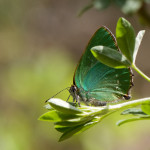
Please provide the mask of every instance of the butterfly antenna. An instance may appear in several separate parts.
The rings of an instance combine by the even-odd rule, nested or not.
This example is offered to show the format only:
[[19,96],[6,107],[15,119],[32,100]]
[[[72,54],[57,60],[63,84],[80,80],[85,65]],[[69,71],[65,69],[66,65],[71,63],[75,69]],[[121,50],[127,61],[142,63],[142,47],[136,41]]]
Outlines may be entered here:
[[[67,89],[69,91],[68,89],[69,88],[71,87],[67,87],[67,88],[63,89],[50,98],[50,99],[54,97],[63,91]],[[46,103],[49,99],[48,99],[44,102]]]
[[69,99],[71,95],[71,93],[67,99],[67,103]]

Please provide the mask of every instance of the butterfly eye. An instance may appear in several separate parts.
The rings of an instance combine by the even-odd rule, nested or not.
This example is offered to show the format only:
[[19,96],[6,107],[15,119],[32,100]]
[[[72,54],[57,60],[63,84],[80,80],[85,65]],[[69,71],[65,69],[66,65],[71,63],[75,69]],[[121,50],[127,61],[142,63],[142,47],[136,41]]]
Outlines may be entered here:
[[73,84],[69,90],[69,92],[71,92],[75,93],[77,90],[76,86],[74,85]]

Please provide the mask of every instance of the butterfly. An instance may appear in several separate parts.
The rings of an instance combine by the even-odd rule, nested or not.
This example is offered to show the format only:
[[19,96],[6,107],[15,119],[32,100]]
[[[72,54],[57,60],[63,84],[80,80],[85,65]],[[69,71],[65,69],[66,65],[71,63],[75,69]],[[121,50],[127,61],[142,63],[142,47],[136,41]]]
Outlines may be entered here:
[[73,97],[73,101],[77,101],[80,105],[80,101],[84,101],[83,102],[88,105],[91,104],[97,106],[101,106],[106,105],[107,102],[115,102],[119,100],[120,99],[124,99],[128,100],[132,97],[128,94],[130,90],[133,85],[133,76],[131,68],[115,69],[108,66],[107,66],[96,59],[92,54],[90,49],[95,46],[101,45],[109,47],[114,49],[117,51],[119,51],[115,37],[111,32],[109,29],[104,26],[102,26],[102,27],[98,29],[92,37],[87,46],[85,50],[85,51],[81,57],[79,62],[76,68],[73,79],[73,85],[70,87],[69,91],[71,96]]

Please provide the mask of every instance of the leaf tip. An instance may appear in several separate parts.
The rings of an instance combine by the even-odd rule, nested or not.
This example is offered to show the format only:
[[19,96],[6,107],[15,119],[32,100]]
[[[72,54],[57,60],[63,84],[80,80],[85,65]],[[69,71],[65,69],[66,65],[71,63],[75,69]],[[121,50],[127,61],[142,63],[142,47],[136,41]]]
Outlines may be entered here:
[[122,125],[121,124],[119,120],[116,124],[118,126]]

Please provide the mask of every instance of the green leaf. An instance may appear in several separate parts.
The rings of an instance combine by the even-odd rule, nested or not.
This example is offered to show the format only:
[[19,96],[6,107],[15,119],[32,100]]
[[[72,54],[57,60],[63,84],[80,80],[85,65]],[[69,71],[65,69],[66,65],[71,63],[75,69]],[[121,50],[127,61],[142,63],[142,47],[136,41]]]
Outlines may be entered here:
[[92,48],[91,51],[94,57],[100,61],[101,62],[108,66],[115,68],[126,68],[130,66],[131,65],[124,55],[120,53],[120,52],[108,47],[104,46],[96,46]]
[[59,142],[62,141],[63,141],[67,139],[76,134],[78,134],[88,129],[100,121],[100,117],[96,117],[98,118],[95,118],[91,121],[84,124],[79,125],[71,128],[67,130],[66,129],[66,133],[65,131],[61,137],[60,136]]
[[57,122],[56,121],[55,125],[68,126],[76,126],[84,123],[89,121],[94,117],[91,116],[86,117],[72,118],[65,121]]
[[146,102],[148,103],[143,103],[141,106],[142,111],[147,114],[150,115],[150,102]]
[[39,117],[39,120],[45,121],[49,121],[54,122],[62,121],[70,119],[78,118],[80,116],[70,114],[66,114],[59,112],[55,110],[51,110],[53,111],[50,111],[44,114]]
[[59,132],[63,133],[70,129],[71,128],[73,127],[62,126],[60,125],[55,125],[54,128]]
[[136,37],[135,46],[133,56],[133,63],[135,63],[136,58],[138,50],[140,46],[142,40],[145,33],[145,30],[141,30],[141,32],[140,30]]
[[46,121],[61,121],[61,120],[58,114],[55,110],[51,110],[53,111],[50,111],[46,113],[45,113],[39,117],[39,120]]
[[148,115],[143,115],[145,116],[136,117],[122,120],[120,120],[115,124],[118,126],[122,125],[122,124],[134,121],[141,120],[149,120],[150,118],[150,116]]
[[48,103],[55,109],[63,113],[74,114],[78,114],[83,112],[79,109],[73,106],[65,101],[62,100],[57,98],[52,98],[48,100]]
[[122,112],[121,115],[126,115],[130,114],[135,115],[146,115],[142,110],[141,108],[132,108],[128,109]]
[[118,23],[117,21],[116,32],[116,37],[118,45],[121,51],[132,64],[133,61],[133,56],[135,44],[135,34],[134,30],[132,26],[127,20],[123,18],[119,18]]

